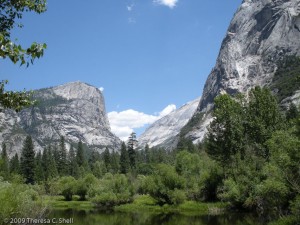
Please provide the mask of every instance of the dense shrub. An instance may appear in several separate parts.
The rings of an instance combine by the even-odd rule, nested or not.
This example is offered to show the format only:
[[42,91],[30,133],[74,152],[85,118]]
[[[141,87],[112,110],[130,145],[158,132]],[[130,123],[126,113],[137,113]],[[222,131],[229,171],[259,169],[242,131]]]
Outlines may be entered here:
[[107,173],[99,182],[99,184],[95,185],[92,186],[90,191],[89,192],[90,197],[92,197],[92,201],[96,206],[101,207],[114,207],[112,206],[128,203],[132,201],[133,192],[133,188],[127,177],[123,174],[118,174],[112,175],[114,174]]
[[144,191],[157,200],[160,205],[167,204],[178,204],[183,202],[186,198],[184,190],[185,186],[184,178],[177,174],[174,167],[167,165],[163,164],[159,164],[156,169],[153,175],[148,176],[145,180],[143,186]]
[[17,217],[21,218],[22,217],[26,217],[37,218],[42,216],[45,210],[45,206],[40,200],[40,195],[33,189],[28,185],[21,184],[15,183],[10,183],[2,181],[2,178],[0,178],[0,219],[1,223],[6,218]]
[[94,175],[90,174],[87,174],[84,178],[80,178],[80,179],[76,181],[76,186],[75,184],[74,190],[75,194],[79,195],[81,201],[82,200],[86,200],[86,195],[87,195],[89,190],[93,185],[97,183],[98,180],[97,179]]
[[74,177],[68,176],[64,176],[66,177],[62,177],[57,180],[52,180],[50,184],[50,190],[51,194],[56,195],[58,194],[64,196],[65,200],[67,201],[71,201],[75,192],[76,181]]

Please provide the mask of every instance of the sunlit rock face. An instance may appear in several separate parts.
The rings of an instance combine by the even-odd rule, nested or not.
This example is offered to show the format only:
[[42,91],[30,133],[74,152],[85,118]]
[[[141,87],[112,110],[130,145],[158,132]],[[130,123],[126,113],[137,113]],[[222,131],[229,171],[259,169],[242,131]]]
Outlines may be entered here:
[[[211,111],[214,98],[221,93],[235,94],[239,92],[245,93],[251,88],[257,85],[263,86],[267,85],[271,82],[276,70],[276,63],[286,55],[300,55],[300,0],[244,0],[232,19],[224,39],[215,65],[208,77],[204,87],[203,93],[198,107],[196,113],[204,113],[204,117],[192,130],[188,135],[195,143],[202,140],[206,132],[206,128],[211,118]],[[297,93],[291,98],[294,102],[298,102],[299,93]]]
[[200,99],[196,99],[182,106],[182,107],[158,120],[149,127],[138,139],[138,146],[140,149],[144,148],[147,143],[151,147],[162,147],[166,149],[172,149],[176,147],[178,140],[178,136],[182,127],[184,127],[193,115],[198,105]]
[[2,112],[0,124],[0,141],[4,141],[9,147],[10,155],[21,150],[23,141],[28,134],[31,135],[34,141],[36,150],[40,150],[47,145],[52,143],[58,142],[60,136],[64,136],[68,146],[72,143],[76,143],[80,140],[91,148],[100,152],[107,148],[118,150],[121,142],[111,131],[105,108],[105,103],[101,91],[97,88],[82,82],[74,82],[50,88],[41,89],[34,92],[34,97],[37,101],[37,105],[33,107],[23,110],[17,114],[11,111]]

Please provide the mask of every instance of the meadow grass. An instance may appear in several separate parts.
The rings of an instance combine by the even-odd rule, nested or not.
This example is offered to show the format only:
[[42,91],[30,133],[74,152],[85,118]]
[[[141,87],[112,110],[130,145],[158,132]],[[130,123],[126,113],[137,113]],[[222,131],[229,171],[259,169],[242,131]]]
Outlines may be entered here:
[[94,205],[89,201],[81,201],[77,200],[80,198],[78,196],[74,196],[72,201],[65,201],[63,196],[44,196],[44,200],[46,204],[55,209],[71,209],[86,210],[90,210],[94,209]]
[[[132,203],[125,204],[114,207],[114,211],[125,212],[148,212],[160,214],[163,213],[175,213],[189,215],[216,215],[224,213],[226,210],[228,204],[220,202],[212,203],[207,203],[191,201],[185,201],[184,203],[177,205],[168,205],[166,204],[162,206],[158,205],[155,199],[148,195],[137,195]],[[54,209],[68,209],[87,210],[91,210],[96,209],[95,205],[89,201],[79,201],[79,196],[74,196],[72,201],[65,201],[63,196],[44,196],[44,202]]]
[[191,201],[185,201],[184,203],[177,205],[167,205],[159,206],[153,198],[148,195],[137,195],[132,203],[122,205],[115,207],[115,210],[123,212],[146,211],[156,213],[176,213],[190,215],[213,215],[220,214],[224,213],[227,207],[227,204],[221,202],[211,203],[207,203]]

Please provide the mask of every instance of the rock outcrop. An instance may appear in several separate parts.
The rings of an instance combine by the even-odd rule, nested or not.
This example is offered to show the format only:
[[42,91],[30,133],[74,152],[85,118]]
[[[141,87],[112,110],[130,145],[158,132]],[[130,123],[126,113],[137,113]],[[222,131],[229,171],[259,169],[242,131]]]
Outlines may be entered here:
[[175,111],[163,117],[155,122],[149,127],[146,130],[138,139],[138,148],[144,148],[147,143],[151,147],[162,147],[166,149],[172,149],[176,147],[178,140],[178,136],[182,127],[184,127],[193,115],[198,105],[200,99],[199,98],[190,102],[189,102],[181,107]]
[[47,145],[58,141],[60,136],[64,136],[68,145],[76,143],[80,140],[91,148],[100,152],[107,147],[111,149],[117,149],[120,145],[121,141],[111,132],[109,122],[106,114],[104,98],[100,90],[97,88],[82,82],[73,82],[55,87],[36,90],[33,97],[37,100],[37,105],[23,110],[18,114],[14,112],[7,110],[1,113],[0,118],[0,142],[4,141],[8,144],[10,155],[21,150],[23,141],[28,133],[33,138],[36,150],[40,150]]
[[[268,86],[271,82],[277,67],[277,62],[287,55],[300,55],[300,0],[244,0],[232,19],[226,35],[222,43],[220,51],[215,66],[209,75],[204,87],[203,94],[196,112],[195,116],[201,112],[204,116],[187,136],[192,138],[195,143],[202,140],[206,132],[206,127],[211,119],[211,112],[214,98],[221,93],[235,94],[236,93],[246,93],[251,88],[255,86]],[[296,93],[293,99],[300,95]]]

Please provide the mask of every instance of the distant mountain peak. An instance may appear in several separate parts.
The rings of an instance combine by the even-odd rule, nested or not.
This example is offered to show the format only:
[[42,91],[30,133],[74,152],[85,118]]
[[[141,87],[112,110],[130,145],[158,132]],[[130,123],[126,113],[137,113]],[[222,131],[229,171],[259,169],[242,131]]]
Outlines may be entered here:
[[39,102],[36,106],[23,110],[18,114],[8,109],[5,113],[5,119],[0,120],[0,126],[7,128],[0,130],[0,142],[7,142],[11,153],[18,152],[22,149],[22,142],[28,134],[32,136],[37,150],[42,150],[48,144],[57,142],[61,135],[65,137],[67,143],[76,143],[80,140],[91,148],[101,152],[107,147],[111,149],[118,149],[121,143],[120,139],[115,136],[111,131],[108,119],[106,114],[104,98],[100,90],[97,88],[84,82],[76,81],[49,88],[45,88],[34,91],[34,98]]
[[200,98],[198,98],[185,104],[181,107],[165,116],[155,122],[149,127],[146,130],[138,139],[138,148],[144,148],[147,143],[151,147],[164,147],[168,149],[172,149],[176,147],[178,140],[178,135],[182,127],[185,126],[194,113],[199,103]]

